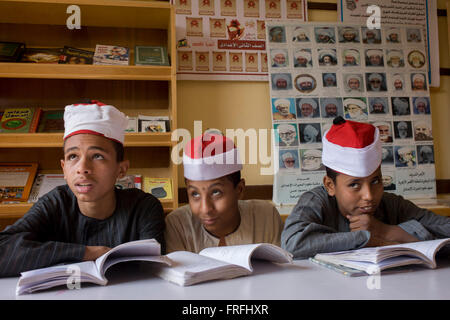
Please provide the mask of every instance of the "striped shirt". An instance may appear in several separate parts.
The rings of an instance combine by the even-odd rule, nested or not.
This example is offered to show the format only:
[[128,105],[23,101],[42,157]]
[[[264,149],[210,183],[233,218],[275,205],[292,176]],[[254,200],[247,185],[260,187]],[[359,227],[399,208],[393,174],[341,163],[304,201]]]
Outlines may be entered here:
[[108,219],[100,220],[83,215],[79,209],[77,199],[68,186],[64,185],[54,189],[39,199],[27,213],[20,219],[0,233],[0,277],[17,275],[21,272],[33,269],[45,267],[61,263],[76,262],[82,261],[85,251],[85,246],[106,246],[111,248],[123,243],[136,240],[155,238],[161,245],[162,252],[165,253],[164,232],[165,225],[163,209],[161,203],[154,196],[137,189],[116,190],[116,209]]
[[[295,259],[302,259],[311,257],[318,253],[343,251],[362,248],[366,245],[370,238],[370,232],[363,230],[351,232],[348,220],[339,211],[335,197],[330,197],[324,187],[320,186],[302,194],[293,210],[286,220],[281,237],[281,246],[293,254]],[[385,224],[397,225],[410,234],[421,240],[429,240],[450,237],[450,217],[437,215],[430,211],[419,207],[400,196],[385,192],[374,216]]]

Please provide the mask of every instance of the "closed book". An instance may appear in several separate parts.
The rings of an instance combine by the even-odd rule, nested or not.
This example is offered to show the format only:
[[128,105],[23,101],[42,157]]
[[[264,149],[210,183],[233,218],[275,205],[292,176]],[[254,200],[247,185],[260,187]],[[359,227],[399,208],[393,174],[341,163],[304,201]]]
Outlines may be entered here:
[[59,64],[93,64],[93,59],[94,53],[95,52],[86,50],[65,46],[62,51],[61,56],[60,54]]
[[62,50],[62,48],[26,48],[21,58],[21,62],[39,63],[54,64],[58,64]]
[[41,117],[37,131],[38,132],[64,132],[64,110],[46,110],[42,112]]
[[28,203],[34,203],[38,201],[40,197],[41,197],[55,188],[62,185],[67,184],[64,178],[64,174],[38,174],[35,179],[28,199]]
[[136,174],[129,174],[131,175],[126,175],[122,178],[118,178],[116,181],[115,187],[119,189],[125,189],[134,188],[141,189],[141,185],[142,175]]
[[2,117],[0,121],[0,133],[32,133],[36,132],[40,117],[42,112],[41,108],[27,107],[22,108],[9,108],[5,109]]
[[25,202],[28,200],[33,183],[37,173],[38,163],[0,163],[0,203],[16,203]]
[[14,42],[0,42],[0,62],[14,62],[19,61],[25,49],[25,45],[24,43]]
[[172,195],[172,186],[171,179],[169,178],[158,178],[144,177],[144,191],[151,194],[157,198],[161,200],[172,200],[173,196]]
[[95,53],[93,59],[93,65],[129,65],[129,48],[125,47],[106,45],[96,45]]
[[135,46],[135,65],[150,65],[169,66],[169,59],[167,53],[166,47],[154,46]]

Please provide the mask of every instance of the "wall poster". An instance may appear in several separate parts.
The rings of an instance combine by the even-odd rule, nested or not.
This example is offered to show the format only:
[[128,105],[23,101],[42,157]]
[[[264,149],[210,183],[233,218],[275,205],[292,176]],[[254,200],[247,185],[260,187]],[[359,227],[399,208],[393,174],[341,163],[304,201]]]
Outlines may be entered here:
[[[267,81],[268,69],[266,51],[266,21],[282,19],[301,21],[306,21],[307,12],[305,0],[171,0],[175,6],[176,20],[177,62],[177,80],[234,80]],[[273,37],[279,37],[275,30],[268,36]]]
[[[322,184],[325,169],[321,162],[322,148],[322,136],[330,127],[334,118],[339,115],[346,119],[371,123],[379,128],[383,145],[382,173],[385,190],[409,198],[436,197],[433,135],[431,120],[427,62],[422,31],[418,26],[398,26],[386,25],[378,30],[371,30],[361,24],[273,22],[267,22],[269,68],[271,109],[274,132],[275,156],[274,194],[273,201],[277,204],[295,204],[302,193]],[[277,38],[269,38],[274,29],[282,35]]]

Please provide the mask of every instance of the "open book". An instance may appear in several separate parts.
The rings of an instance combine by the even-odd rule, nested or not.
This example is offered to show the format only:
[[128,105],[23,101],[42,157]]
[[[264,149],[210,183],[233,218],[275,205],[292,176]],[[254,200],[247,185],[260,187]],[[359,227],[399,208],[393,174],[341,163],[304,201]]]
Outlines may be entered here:
[[267,243],[261,243],[257,244],[253,244],[230,246],[205,248],[198,254],[185,251],[178,251],[170,253],[166,256],[172,261],[172,267],[166,267],[159,265],[155,265],[149,266],[155,271],[156,275],[164,279],[182,286],[187,286],[206,281],[220,279],[228,279],[251,274],[253,270],[251,263],[251,259],[259,259],[279,263],[292,263],[292,255],[288,252],[277,246]]
[[117,246],[98,258],[94,261],[87,261],[79,263],[60,265],[28,271],[21,273],[16,289],[16,294],[19,295],[49,288],[56,286],[71,284],[72,281],[89,282],[101,285],[106,285],[108,281],[105,277],[105,273],[109,267],[120,262],[133,261],[148,261],[160,263],[166,265],[172,264],[167,257],[160,255],[160,245],[155,239],[147,239],[128,242]]
[[[316,254],[311,261],[324,265],[337,271],[342,270],[347,271],[342,273],[348,275],[361,275],[359,271],[363,271],[367,274],[376,274],[386,269],[407,265],[422,264],[430,268],[436,268],[436,261],[435,257],[437,252],[443,247],[450,244],[450,238],[442,239],[432,240],[370,248],[364,248],[355,250],[340,252]],[[351,273],[352,268],[355,272]]]

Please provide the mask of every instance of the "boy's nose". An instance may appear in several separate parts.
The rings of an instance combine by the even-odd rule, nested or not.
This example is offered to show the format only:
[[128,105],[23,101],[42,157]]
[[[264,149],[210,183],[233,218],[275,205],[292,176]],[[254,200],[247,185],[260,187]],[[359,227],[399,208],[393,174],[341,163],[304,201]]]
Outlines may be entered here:
[[200,209],[201,213],[206,215],[210,213],[212,209],[212,202],[207,198],[206,198],[201,201],[201,205]]
[[92,171],[92,169],[89,161],[84,158],[82,158],[79,162],[78,164],[77,171],[78,174],[90,174]]
[[373,196],[373,191],[371,187],[371,185],[366,184],[362,186],[361,191],[362,199],[366,201],[372,201],[374,197]]

